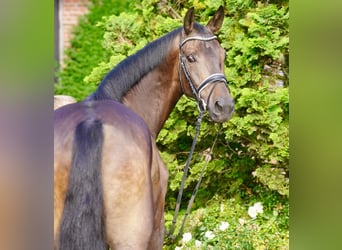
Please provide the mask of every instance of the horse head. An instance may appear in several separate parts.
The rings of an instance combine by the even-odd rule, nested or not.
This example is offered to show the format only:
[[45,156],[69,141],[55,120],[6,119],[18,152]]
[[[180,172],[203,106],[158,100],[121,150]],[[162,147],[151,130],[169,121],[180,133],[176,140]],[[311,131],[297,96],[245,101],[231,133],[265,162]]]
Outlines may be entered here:
[[205,26],[200,25],[194,21],[194,8],[189,9],[184,19],[183,29],[180,40],[179,67],[180,81],[183,92],[187,95],[196,99],[200,110],[204,111],[208,110],[210,116],[213,121],[222,123],[230,119],[234,111],[234,102],[227,85],[227,81],[224,74],[224,69],[225,51],[221,46],[214,34],[221,28],[224,17],[224,8],[221,6]]

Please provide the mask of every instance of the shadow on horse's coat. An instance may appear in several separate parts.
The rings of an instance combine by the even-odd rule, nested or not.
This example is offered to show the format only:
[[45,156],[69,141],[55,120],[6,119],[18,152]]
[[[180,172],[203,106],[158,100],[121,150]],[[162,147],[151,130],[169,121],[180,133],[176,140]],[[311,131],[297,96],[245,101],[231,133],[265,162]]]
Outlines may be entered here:
[[194,11],[192,7],[186,14],[183,27],[170,32],[123,61],[106,75],[96,91],[82,102],[67,105],[55,110],[54,139],[54,229],[55,249],[108,249],[109,245],[113,249],[162,249],[164,234],[164,201],[167,188],[168,172],[160,156],[155,140],[167,118],[183,93],[196,99],[202,111],[208,110],[212,121],[223,122],[230,118],[234,110],[234,102],[227,87],[227,82],[223,74],[225,52],[213,35],[221,26],[225,15],[221,6],[205,27],[194,22]]

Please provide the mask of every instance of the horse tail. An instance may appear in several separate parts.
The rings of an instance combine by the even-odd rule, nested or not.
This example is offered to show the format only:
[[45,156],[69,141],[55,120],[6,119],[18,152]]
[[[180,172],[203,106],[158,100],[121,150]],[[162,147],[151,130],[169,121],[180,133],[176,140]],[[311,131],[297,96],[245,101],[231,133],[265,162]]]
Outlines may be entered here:
[[72,162],[69,179],[68,187],[66,195],[59,239],[59,249],[64,250],[95,250],[109,249],[104,239],[104,213],[101,174],[101,159],[104,136],[103,135],[103,126],[101,121],[97,120],[85,120],[78,124],[75,131],[75,135],[73,145]]

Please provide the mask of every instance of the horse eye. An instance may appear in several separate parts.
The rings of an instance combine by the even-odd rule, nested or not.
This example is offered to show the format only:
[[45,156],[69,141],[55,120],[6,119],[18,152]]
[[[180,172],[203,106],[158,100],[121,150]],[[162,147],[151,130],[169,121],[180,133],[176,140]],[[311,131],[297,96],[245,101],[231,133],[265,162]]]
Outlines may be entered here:
[[193,54],[189,54],[191,55],[187,56],[187,60],[191,63],[195,62],[196,60]]

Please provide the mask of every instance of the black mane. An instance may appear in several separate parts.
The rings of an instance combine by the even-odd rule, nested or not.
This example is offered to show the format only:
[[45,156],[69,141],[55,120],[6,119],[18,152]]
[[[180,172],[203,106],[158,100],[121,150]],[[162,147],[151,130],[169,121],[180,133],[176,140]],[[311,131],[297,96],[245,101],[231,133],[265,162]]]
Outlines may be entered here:
[[172,42],[177,36],[181,30],[181,27],[148,44],[142,49],[136,53],[130,56],[121,62],[108,73],[101,82],[95,92],[86,99],[90,100],[113,99],[111,100],[121,101],[122,97],[143,77],[162,62],[169,51]]

